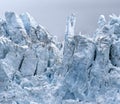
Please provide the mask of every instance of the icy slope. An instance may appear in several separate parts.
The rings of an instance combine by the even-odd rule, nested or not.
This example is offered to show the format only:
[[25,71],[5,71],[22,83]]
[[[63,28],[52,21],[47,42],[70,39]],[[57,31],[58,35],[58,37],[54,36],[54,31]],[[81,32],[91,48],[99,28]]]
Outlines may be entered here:
[[110,16],[110,19],[107,23],[103,15],[101,15],[98,21],[98,27],[96,31],[93,35],[78,35],[74,34],[74,31],[76,19],[74,15],[68,17],[66,25],[65,38],[64,42],[59,43],[54,36],[51,35],[48,31],[38,24],[36,22],[33,17],[30,16],[29,13],[25,13],[18,15],[13,12],[5,12],[5,20],[0,19],[0,104],[120,104],[120,42],[120,17],[113,15]]

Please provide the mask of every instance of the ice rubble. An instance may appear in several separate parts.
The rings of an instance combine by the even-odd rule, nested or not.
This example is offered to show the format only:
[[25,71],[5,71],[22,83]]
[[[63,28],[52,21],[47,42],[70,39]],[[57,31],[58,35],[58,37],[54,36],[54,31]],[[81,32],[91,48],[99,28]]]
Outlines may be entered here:
[[0,104],[119,104],[120,102],[120,51],[120,17],[115,16],[111,14],[109,22],[106,22],[105,18],[102,14],[98,21],[98,27],[95,33],[89,37],[89,36],[79,34],[77,36],[74,32],[75,25],[76,19],[73,14],[68,17],[66,25],[65,38],[64,42],[60,43],[44,28],[35,21],[33,17],[31,17],[29,13],[25,13],[18,15],[13,12],[5,12],[5,20],[0,18]]

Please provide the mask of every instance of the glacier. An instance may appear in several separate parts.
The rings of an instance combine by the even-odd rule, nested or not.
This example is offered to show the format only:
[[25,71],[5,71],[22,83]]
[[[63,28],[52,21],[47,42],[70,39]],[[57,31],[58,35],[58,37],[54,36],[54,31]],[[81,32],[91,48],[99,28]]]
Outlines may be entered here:
[[33,17],[28,13],[23,13],[19,15],[13,12],[5,12],[5,19],[0,18],[0,104],[120,104],[120,17],[113,15],[109,15],[108,23],[103,15],[101,15],[98,20],[98,26],[94,33],[90,35],[76,34],[74,33],[75,28],[76,18],[74,14],[70,15],[67,19],[64,41],[59,43],[57,37],[50,34],[44,27],[37,23]]

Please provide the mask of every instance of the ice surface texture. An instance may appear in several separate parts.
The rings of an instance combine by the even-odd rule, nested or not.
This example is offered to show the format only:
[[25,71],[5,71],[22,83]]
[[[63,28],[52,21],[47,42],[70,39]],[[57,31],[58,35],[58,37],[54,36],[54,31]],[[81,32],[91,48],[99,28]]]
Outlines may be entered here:
[[110,18],[108,22],[106,21],[104,16],[102,14],[98,21],[98,27],[95,32],[91,35],[84,35],[80,34],[78,35],[74,33],[75,24],[76,20],[75,15],[73,14],[67,18],[65,36],[64,42],[58,42],[55,36],[53,36],[43,27],[36,22],[33,17],[31,17],[29,13],[25,13],[18,15],[13,12],[5,12],[5,20],[0,18],[0,104],[120,104],[120,18],[115,15],[110,15]]

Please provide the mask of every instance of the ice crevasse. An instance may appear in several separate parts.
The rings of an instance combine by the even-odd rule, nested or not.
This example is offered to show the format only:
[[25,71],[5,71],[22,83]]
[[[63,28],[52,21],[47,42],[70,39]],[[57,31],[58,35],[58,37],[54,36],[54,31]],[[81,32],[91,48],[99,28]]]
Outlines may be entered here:
[[107,22],[102,14],[98,20],[98,26],[95,32],[91,35],[75,34],[74,30],[75,26],[76,19],[73,14],[67,18],[66,26],[65,37],[63,42],[58,42],[55,36],[51,35],[43,26],[39,25],[29,13],[25,13],[18,15],[13,12],[5,12],[5,19],[0,19],[0,104],[120,104],[120,18],[115,15],[110,15],[110,20]]

